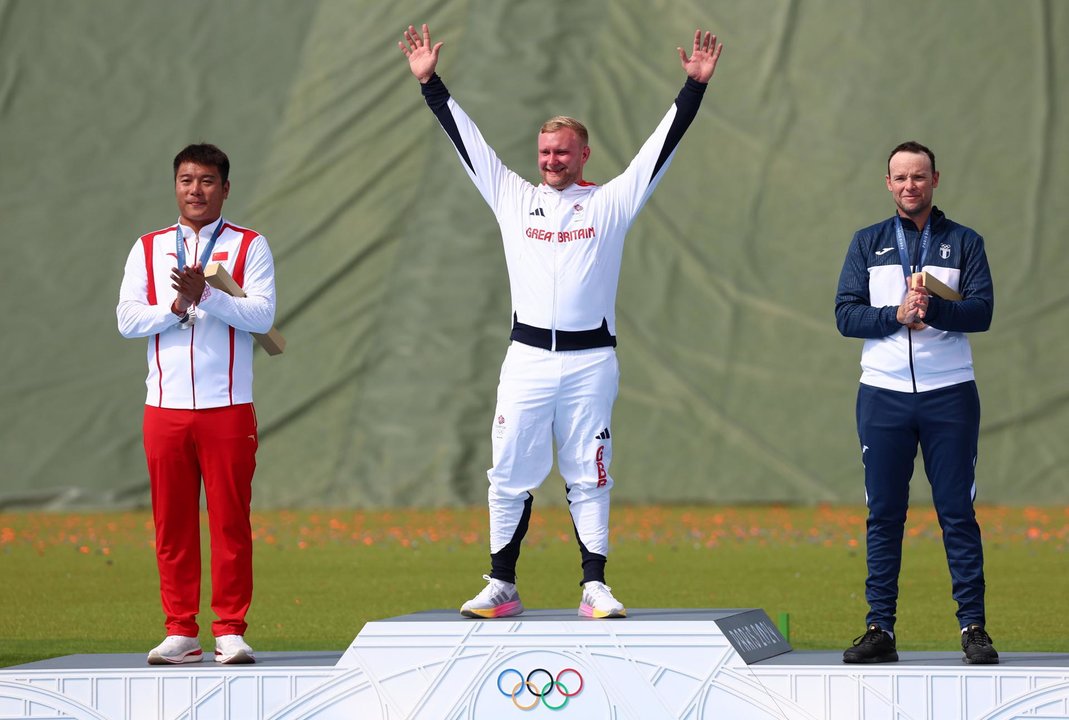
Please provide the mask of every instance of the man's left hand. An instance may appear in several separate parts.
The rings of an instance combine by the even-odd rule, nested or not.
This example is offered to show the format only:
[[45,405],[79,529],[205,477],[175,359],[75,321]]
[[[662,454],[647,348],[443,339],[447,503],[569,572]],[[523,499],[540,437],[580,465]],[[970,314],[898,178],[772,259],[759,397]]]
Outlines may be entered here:
[[689,59],[682,48],[677,48],[683,68],[689,77],[700,83],[708,83],[714,73],[723,45],[717,43],[717,37],[710,32],[706,32],[703,37],[701,29],[696,29],[692,52]]
[[196,304],[200,300],[204,290],[206,282],[203,270],[199,264],[192,267],[187,267],[180,271],[176,269],[171,273],[172,288],[176,290],[181,297],[191,305]]

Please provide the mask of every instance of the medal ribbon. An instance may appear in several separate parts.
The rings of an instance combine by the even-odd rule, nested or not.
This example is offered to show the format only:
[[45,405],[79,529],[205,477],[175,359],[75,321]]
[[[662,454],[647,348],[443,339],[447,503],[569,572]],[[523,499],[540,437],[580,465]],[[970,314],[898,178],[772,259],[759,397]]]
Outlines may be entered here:
[[[181,224],[176,225],[176,259],[179,272],[186,267],[186,258],[184,237],[182,231]],[[216,241],[220,234],[224,224],[221,217],[210,239],[203,251],[200,258],[200,266],[202,270],[205,268],[206,264],[210,257]]]
[[931,214],[929,214],[921,235],[919,253],[919,260],[917,266],[910,266],[909,261],[910,257],[907,250],[904,232],[900,216],[895,215],[895,229],[900,261],[902,265],[907,287],[910,286],[912,272],[918,271],[923,267],[931,238]]

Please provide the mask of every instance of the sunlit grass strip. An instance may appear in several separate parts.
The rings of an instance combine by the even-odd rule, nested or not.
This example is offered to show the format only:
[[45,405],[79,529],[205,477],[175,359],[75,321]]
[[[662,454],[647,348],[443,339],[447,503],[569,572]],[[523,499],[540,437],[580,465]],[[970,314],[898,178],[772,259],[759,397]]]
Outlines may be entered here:
[[[639,507],[617,506],[613,512],[609,582],[628,607],[761,607],[771,615],[790,612],[793,645],[798,648],[842,648],[864,629],[865,510],[859,507]],[[261,650],[344,649],[366,621],[430,609],[455,608],[482,587],[481,573],[488,571],[486,508],[429,510],[257,512],[253,514],[255,591],[248,638]],[[0,516],[0,665],[71,653],[143,652],[157,643],[162,632],[151,518],[148,512],[118,513],[13,513]],[[1069,577],[1064,572],[1069,524],[1069,509],[1044,507],[980,507],[987,571],[989,628],[1000,651],[1069,651],[1069,636],[1049,632],[1051,615],[1069,593]],[[917,506],[908,519],[899,609],[899,648],[954,650],[957,632],[941,536],[934,510]],[[545,506],[534,513],[519,565],[519,582],[526,607],[567,609],[579,603],[579,557],[567,509]],[[210,648],[208,577],[202,582],[202,642]],[[207,522],[202,522],[202,548],[207,556]]]

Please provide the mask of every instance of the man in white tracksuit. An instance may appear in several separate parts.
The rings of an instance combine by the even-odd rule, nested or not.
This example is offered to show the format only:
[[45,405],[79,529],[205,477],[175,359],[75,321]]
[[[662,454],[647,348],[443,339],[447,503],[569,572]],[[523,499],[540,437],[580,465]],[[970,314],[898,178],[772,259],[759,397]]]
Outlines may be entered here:
[[625,234],[664,173],[684,132],[695,116],[722,49],[712,34],[696,31],[691,56],[678,49],[688,80],[659,125],[623,174],[601,186],[584,181],[581,173],[590,153],[586,128],[574,119],[559,115],[543,124],[538,137],[538,163],[543,182],[535,186],[504,166],[435,72],[442,43],[432,44],[426,23],[419,34],[411,25],[399,45],[421,85],[424,97],[454,145],[468,175],[494,213],[500,226],[510,281],[513,314],[512,341],[502,366],[492,433],[493,467],[488,471],[489,489],[491,569],[485,589],[460,609],[468,617],[506,617],[524,611],[515,584],[515,568],[530,515],[534,489],[544,481],[552,466],[554,439],[575,530],[582,554],[583,594],[578,614],[590,617],[624,617],[627,611],[604,583],[608,540],[612,407],[617,394],[619,372],[615,351],[615,303]]
[[[253,543],[249,514],[259,437],[253,400],[253,334],[271,330],[276,306],[274,261],[267,240],[258,232],[226,221],[221,211],[229,192],[230,158],[214,144],[193,144],[180,151],[173,161],[175,195],[180,215],[177,223],[141,236],[127,257],[116,313],[119,332],[126,338],[144,338],[147,346],[146,397],[143,420],[144,446],[150,483],[157,560],[166,632],[165,640],[148,653],[147,663],[157,665],[201,662],[203,654],[198,638],[201,594],[201,487],[206,498],[211,552],[211,606],[219,618],[212,623],[217,663],[255,663],[255,654],[244,638],[253,591]],[[219,263],[243,289],[244,297],[233,297],[206,284],[204,269],[211,263]]]

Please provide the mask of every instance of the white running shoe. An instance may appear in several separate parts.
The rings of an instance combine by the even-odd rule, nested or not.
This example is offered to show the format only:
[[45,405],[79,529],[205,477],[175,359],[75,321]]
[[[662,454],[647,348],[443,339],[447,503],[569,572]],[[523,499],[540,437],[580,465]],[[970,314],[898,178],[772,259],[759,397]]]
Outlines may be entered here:
[[483,574],[483,579],[487,581],[487,586],[475,597],[463,604],[460,611],[463,616],[470,617],[494,618],[514,616],[520,614],[525,611],[514,583],[508,583]]
[[226,664],[248,664],[256,662],[253,650],[244,640],[243,636],[231,634],[216,637],[215,661],[219,663]]
[[580,616],[595,618],[613,618],[626,617],[626,610],[623,604],[616,600],[611,593],[611,588],[598,581],[588,581],[583,586],[583,593],[578,612]]
[[147,657],[148,664],[155,665],[190,663],[197,663],[202,661],[203,654],[197,638],[177,635],[168,635],[161,643],[150,651]]

